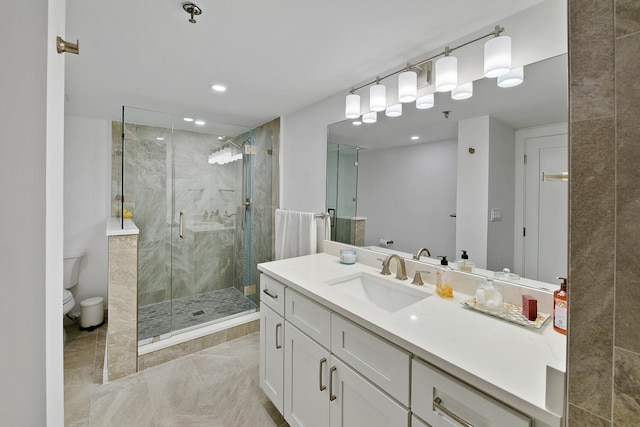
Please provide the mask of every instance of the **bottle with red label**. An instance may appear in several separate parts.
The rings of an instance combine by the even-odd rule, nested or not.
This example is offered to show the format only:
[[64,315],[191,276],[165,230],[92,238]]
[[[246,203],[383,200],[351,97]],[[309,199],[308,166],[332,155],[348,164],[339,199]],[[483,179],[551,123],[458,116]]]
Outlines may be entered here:
[[568,310],[567,285],[567,279],[562,277],[557,278],[562,281],[560,289],[554,292],[554,310],[553,314],[554,320],[554,329],[558,332],[565,335],[567,334]]

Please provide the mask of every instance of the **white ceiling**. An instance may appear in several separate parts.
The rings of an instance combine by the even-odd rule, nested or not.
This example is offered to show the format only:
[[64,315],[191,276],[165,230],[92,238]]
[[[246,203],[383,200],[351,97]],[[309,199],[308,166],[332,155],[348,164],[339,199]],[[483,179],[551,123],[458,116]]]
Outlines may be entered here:
[[[242,126],[253,127],[304,107],[400,65],[426,52],[444,47],[448,43],[500,19],[536,4],[542,0],[400,0],[323,0],[319,1],[285,0],[195,0],[204,12],[191,24],[180,0],[67,0],[66,40],[80,40],[80,56],[66,55],[66,114],[94,118],[119,120],[124,105]],[[229,88],[224,94],[215,93],[209,88],[212,83],[221,83]]]

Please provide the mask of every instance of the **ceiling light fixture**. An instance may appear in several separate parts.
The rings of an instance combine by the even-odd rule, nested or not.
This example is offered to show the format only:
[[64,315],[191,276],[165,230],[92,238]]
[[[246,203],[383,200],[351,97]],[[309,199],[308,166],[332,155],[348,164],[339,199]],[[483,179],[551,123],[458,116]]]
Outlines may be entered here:
[[183,120],[186,122],[193,122],[194,120],[194,119],[189,117],[185,117]]
[[523,67],[518,67],[509,71],[508,73],[497,78],[497,86],[504,88],[514,87],[519,85],[523,82],[524,78],[523,73],[524,75]]
[[[484,72],[486,76],[492,76],[496,77],[505,72],[505,67],[509,70],[511,59],[511,41],[509,37],[501,35],[505,27],[496,26],[494,31],[476,38],[472,40],[451,48],[447,46],[444,51],[414,64],[408,64],[403,68],[351,89],[347,98],[346,106],[348,107],[355,102],[356,91],[370,86],[369,93],[370,97],[369,104],[371,112],[383,111],[387,108],[386,101],[386,87],[379,82],[398,73],[398,100],[402,103],[416,101],[416,108],[425,109],[433,107],[433,93],[417,98],[417,88],[425,86],[425,82],[417,82],[418,74],[413,70],[428,70],[420,73],[420,80],[426,74],[426,86],[431,84],[431,72],[432,60],[444,56],[436,61],[435,80],[436,91],[441,92],[450,91],[457,87],[458,74],[457,69],[457,57],[450,55],[453,51],[489,37],[494,37],[485,44]],[[355,113],[355,106],[354,109],[345,108],[345,114],[348,119]],[[353,114],[346,115],[347,111]]]
[[377,112],[371,111],[373,112],[370,112],[363,114],[362,119],[363,123],[367,124],[376,123],[377,119]]
[[362,122],[358,120],[356,120],[351,123],[356,126],[362,125]]
[[411,136],[411,140],[419,140],[420,137],[418,136]]
[[416,108],[419,109],[428,109],[433,107],[434,105],[434,95],[435,94],[431,93],[418,98],[417,97],[416,104]]
[[410,70],[409,65],[406,71],[399,74],[398,79],[398,100],[402,103],[412,102],[416,100],[417,96],[417,72]]
[[473,93],[473,82],[468,82],[458,86],[452,90],[451,94],[451,98],[455,100],[462,100],[467,99],[472,97]]
[[375,85],[372,85],[370,89],[370,110],[376,112],[385,110],[386,106],[386,86],[379,84],[379,80],[377,80]]
[[351,92],[346,98],[345,116],[350,119],[360,117],[360,96]]
[[503,30],[500,26],[496,26],[494,33],[495,37],[486,42],[484,46],[484,75],[488,78],[493,78],[501,76],[507,73],[511,70],[511,38],[507,36],[502,36],[500,35]]
[[211,86],[211,89],[217,92],[224,92],[227,90],[225,86],[219,84],[215,84]]
[[201,120],[197,120],[196,119],[195,124],[201,126],[205,125],[205,121]]
[[386,108],[385,115],[389,117],[398,117],[402,115],[402,103],[397,103]]

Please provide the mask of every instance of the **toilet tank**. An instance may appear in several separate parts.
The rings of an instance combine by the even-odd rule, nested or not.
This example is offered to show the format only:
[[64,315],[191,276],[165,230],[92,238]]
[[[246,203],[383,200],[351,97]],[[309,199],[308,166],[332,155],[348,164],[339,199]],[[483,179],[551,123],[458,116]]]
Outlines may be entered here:
[[63,266],[64,270],[63,283],[65,289],[69,289],[73,287],[78,283],[79,271],[79,267],[81,258],[85,255],[85,251],[81,250],[77,250],[73,251],[64,251],[64,259]]

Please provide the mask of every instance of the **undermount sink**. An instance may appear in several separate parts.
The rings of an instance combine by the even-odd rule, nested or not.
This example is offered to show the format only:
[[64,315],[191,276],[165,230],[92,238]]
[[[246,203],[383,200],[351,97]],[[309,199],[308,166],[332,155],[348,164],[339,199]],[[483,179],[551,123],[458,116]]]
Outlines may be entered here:
[[328,285],[333,286],[338,290],[346,293],[363,301],[368,302],[380,308],[392,313],[409,306],[430,296],[430,294],[417,289],[413,289],[402,283],[394,283],[390,280],[367,273],[361,272],[344,277],[326,282]]

